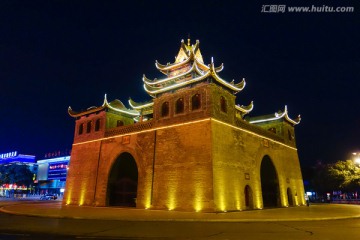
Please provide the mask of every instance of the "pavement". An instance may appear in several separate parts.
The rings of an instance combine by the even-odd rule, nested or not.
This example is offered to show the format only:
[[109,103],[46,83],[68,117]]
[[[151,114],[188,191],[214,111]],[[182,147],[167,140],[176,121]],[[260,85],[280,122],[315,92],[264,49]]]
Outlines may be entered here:
[[313,204],[308,207],[304,206],[283,208],[278,208],[259,210],[244,211],[217,213],[185,212],[129,208],[111,207],[94,207],[84,206],[62,205],[61,200],[54,201],[22,200],[12,201],[0,199],[0,211],[10,214],[52,218],[92,219],[107,220],[134,221],[169,221],[208,222],[261,222],[296,221],[309,221],[360,218],[360,205],[340,204]]

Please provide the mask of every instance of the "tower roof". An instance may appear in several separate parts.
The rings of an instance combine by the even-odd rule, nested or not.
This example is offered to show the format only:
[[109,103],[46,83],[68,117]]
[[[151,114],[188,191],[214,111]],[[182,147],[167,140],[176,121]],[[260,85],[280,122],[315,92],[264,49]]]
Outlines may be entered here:
[[147,102],[141,103],[136,102],[129,98],[128,102],[131,108],[133,108],[135,110],[139,111],[142,115],[146,115],[154,113],[153,112],[153,106],[154,104],[152,100]]
[[288,122],[294,126],[295,125],[299,124],[301,120],[301,116],[299,114],[296,119],[291,119],[288,114],[288,109],[286,105],[285,104],[284,111],[280,111],[276,112],[273,114],[262,116],[250,118],[249,122],[254,124],[261,123],[269,122],[279,120],[284,120]]
[[248,106],[240,105],[235,105],[235,109],[241,112],[242,116],[243,115],[247,114],[252,111],[254,106],[253,101],[251,101],[251,102]]
[[[189,38],[187,44],[182,39],[179,51],[173,63],[161,64],[157,61],[154,63],[157,69],[167,77],[159,79],[150,79],[143,75],[144,88],[147,93],[154,98],[159,94],[170,92],[202,82],[213,82],[221,86],[234,94],[243,90],[246,84],[245,79],[237,83],[233,80],[229,82],[220,77],[218,73],[222,71],[224,67],[223,63],[216,68],[212,57],[210,64],[206,65],[203,60],[199,45],[201,43],[197,39],[194,45],[193,43],[192,45]],[[131,99],[129,99],[129,104],[133,109],[138,111],[144,115],[153,113],[153,100],[145,103],[137,103]],[[235,106],[236,110],[240,112],[241,116],[248,114],[253,108],[253,101],[247,106],[237,105]]]
[[223,70],[223,64],[217,67],[214,66],[213,58],[211,58],[211,63],[205,66],[199,47],[199,42],[198,39],[194,45],[190,45],[190,39],[186,45],[182,39],[179,52],[175,59],[175,62],[164,65],[156,61],[155,64],[156,68],[161,72],[167,76],[162,79],[155,79],[151,80],[144,75],[143,78],[145,92],[154,97],[158,94],[178,89],[200,82],[209,80],[217,83],[229,90],[236,93],[242,90],[245,86],[245,79],[238,83],[234,83],[234,79],[230,82],[223,79],[217,74]]
[[139,116],[139,112],[137,110],[127,109],[123,103],[120,100],[116,99],[112,101],[109,103],[107,99],[107,95],[105,93],[103,105],[99,106],[94,106],[82,111],[73,111],[71,107],[69,105],[68,112],[71,117],[80,117],[89,114],[109,109],[117,113],[120,113],[126,115],[130,117],[134,117]]

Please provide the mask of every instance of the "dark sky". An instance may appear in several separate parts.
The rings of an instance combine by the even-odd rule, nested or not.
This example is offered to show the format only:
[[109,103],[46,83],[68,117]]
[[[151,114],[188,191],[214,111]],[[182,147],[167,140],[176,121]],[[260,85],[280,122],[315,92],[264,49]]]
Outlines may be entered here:
[[[68,106],[78,110],[101,104],[106,92],[109,100],[118,99],[126,103],[130,96],[136,101],[145,101],[150,99],[143,89],[141,77],[145,73],[149,78],[162,77],[154,65],[156,59],[161,63],[173,62],[180,46],[180,41],[190,35],[192,41],[200,39],[200,46],[206,65],[213,56],[216,65],[224,63],[225,68],[219,75],[228,81],[246,78],[247,84],[244,90],[237,94],[237,103],[246,105],[253,99],[255,106],[251,116],[273,113],[288,105],[291,118],[301,114],[303,120],[296,127],[296,136],[301,164],[313,164],[317,160],[328,162],[347,159],[349,153],[360,149],[360,82],[360,1],[356,0],[335,2],[318,0],[296,1],[248,1],[165,1],[161,3],[148,1],[29,1],[1,0],[0,8],[0,153],[18,151],[24,154],[35,154],[39,160],[48,152],[71,148],[75,121],[67,113]],[[292,6],[350,6],[356,9],[351,13],[261,13],[263,5],[281,5]]]

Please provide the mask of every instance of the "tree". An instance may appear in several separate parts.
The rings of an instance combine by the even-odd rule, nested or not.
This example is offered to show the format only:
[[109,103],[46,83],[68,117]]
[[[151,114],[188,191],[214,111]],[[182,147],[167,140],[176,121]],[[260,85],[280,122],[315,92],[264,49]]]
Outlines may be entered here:
[[326,193],[331,192],[335,189],[337,189],[337,186],[329,175],[328,170],[328,165],[321,162],[322,161],[317,161],[315,165],[311,166],[303,166],[302,168],[302,172],[305,186],[306,190],[312,192],[316,192],[318,196],[318,197],[322,197],[326,196]]
[[340,190],[350,191],[354,191],[360,188],[360,168],[354,164],[355,163],[351,160],[348,160],[344,161],[339,161],[335,163],[328,166],[328,171],[329,175],[335,183],[336,187]]
[[1,165],[0,168],[0,184],[8,183],[9,184],[25,185],[28,186],[33,182],[33,174],[30,170],[28,165],[23,164],[11,164],[9,165]]

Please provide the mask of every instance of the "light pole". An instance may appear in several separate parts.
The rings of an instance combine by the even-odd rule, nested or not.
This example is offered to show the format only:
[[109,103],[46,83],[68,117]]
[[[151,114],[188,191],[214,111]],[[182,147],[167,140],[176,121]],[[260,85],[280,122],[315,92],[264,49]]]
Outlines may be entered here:
[[358,165],[360,165],[360,152],[354,152],[352,153],[354,157],[354,163]]
[[[359,168],[360,164],[360,152],[353,152],[352,155],[354,156],[353,159],[355,166],[358,166]],[[357,190],[355,194],[356,198],[357,200]]]

